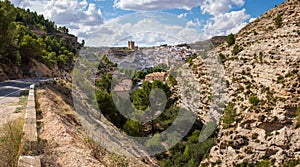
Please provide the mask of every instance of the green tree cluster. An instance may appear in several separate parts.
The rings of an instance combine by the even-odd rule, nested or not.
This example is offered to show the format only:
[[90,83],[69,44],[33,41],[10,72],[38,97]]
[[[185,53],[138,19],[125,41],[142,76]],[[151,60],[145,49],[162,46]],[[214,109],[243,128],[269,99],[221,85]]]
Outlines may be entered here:
[[[20,65],[27,65],[30,59],[36,59],[44,63],[51,68],[54,64],[55,65],[63,66],[67,64],[72,64],[73,58],[77,53],[79,48],[76,42],[66,39],[62,40],[58,34],[61,33],[65,33],[67,36],[68,30],[66,27],[59,27],[58,29],[54,22],[47,19],[45,19],[43,15],[39,15],[35,12],[32,12],[28,9],[15,8],[10,1],[6,0],[4,1],[0,1],[0,61],[4,62],[8,61]],[[40,33],[33,33],[38,32]]]
[[230,102],[229,102],[225,108],[224,110],[223,121],[223,127],[224,129],[229,128],[229,127],[235,120],[236,114],[237,116],[236,109],[234,107],[234,103]]
[[233,34],[232,33],[228,35],[227,38],[227,42],[228,46],[230,46],[234,44],[235,44],[235,38]]
[[[197,121],[184,139],[177,144],[176,144],[174,139],[180,134],[175,132],[166,136],[161,135],[161,132],[165,130],[173,124],[179,112],[179,108],[174,105],[176,100],[171,99],[172,93],[168,85],[160,81],[146,82],[143,83],[141,88],[130,91],[130,101],[125,102],[120,99],[123,97],[119,97],[113,100],[112,96],[114,92],[118,96],[116,92],[111,91],[112,78],[111,74],[105,73],[101,73],[101,77],[96,82],[97,91],[96,92],[96,98],[101,111],[110,121],[127,134],[131,136],[137,136],[152,137],[144,142],[145,146],[150,150],[161,149],[166,146],[161,144],[164,138],[168,137],[167,145],[176,145],[167,152],[157,155],[157,159],[159,160],[161,166],[179,166],[199,166],[200,161],[208,154],[212,146],[215,145],[216,139],[216,132],[211,136],[207,134],[208,139],[203,142],[199,142],[200,129],[202,128],[202,123]],[[160,92],[155,89],[157,88],[166,94],[167,102],[166,106],[160,115],[155,119],[146,123],[142,123],[136,120],[137,117],[142,116],[144,113],[149,112],[152,107],[150,102],[156,93]],[[127,103],[125,110],[133,112],[133,118],[129,119],[122,116],[118,110],[122,103]],[[124,75],[137,76],[141,77],[141,71],[138,71],[132,75],[132,72],[125,69],[120,69],[121,73],[124,73]],[[108,59],[104,57],[101,67],[104,68],[110,63]],[[160,70],[160,67],[156,67],[148,71],[153,71]],[[159,95],[154,97],[161,98],[160,93]]]

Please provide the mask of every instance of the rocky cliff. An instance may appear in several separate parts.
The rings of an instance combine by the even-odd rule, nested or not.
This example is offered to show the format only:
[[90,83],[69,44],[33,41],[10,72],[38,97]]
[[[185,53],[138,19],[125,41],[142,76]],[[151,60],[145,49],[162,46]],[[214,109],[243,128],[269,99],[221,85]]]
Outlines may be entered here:
[[[202,165],[234,166],[238,165],[255,164],[267,164],[273,166],[282,166],[288,164],[295,164],[299,163],[300,155],[300,138],[299,117],[296,112],[300,102],[300,1],[296,0],[288,0],[267,12],[248,25],[235,35],[235,44],[230,46],[226,43],[220,45],[214,51],[222,60],[225,71],[225,80],[227,84],[227,106],[224,111],[234,113],[229,115],[234,120],[228,122],[228,119],[223,118],[219,125],[218,142],[211,150],[208,158],[203,161]],[[199,67],[194,69],[194,73],[202,73],[202,58],[197,59],[192,62]],[[207,116],[199,111],[199,118]]]

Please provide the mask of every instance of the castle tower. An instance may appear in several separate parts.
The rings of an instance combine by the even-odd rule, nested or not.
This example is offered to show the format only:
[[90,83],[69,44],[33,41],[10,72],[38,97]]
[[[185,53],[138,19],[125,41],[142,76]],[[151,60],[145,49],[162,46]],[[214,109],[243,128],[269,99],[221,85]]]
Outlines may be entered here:
[[132,41],[128,41],[128,47],[129,49],[134,50],[135,49],[135,45],[134,41],[130,40]]

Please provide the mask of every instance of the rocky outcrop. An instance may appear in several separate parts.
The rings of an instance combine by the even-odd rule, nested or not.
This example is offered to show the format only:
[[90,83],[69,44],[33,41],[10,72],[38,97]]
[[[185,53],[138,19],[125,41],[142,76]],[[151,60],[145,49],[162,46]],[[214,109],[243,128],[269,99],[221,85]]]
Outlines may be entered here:
[[[300,128],[296,128],[295,112],[300,101],[300,14],[300,2],[296,0],[288,0],[275,8],[267,12],[244,28],[236,35],[236,43],[239,47],[240,51],[234,54],[232,51],[235,45],[229,47],[226,42],[213,51],[225,55],[224,66],[226,73],[224,77],[227,83],[227,102],[232,102],[237,113],[233,123],[225,130],[222,120],[219,126],[220,130],[218,136],[218,143],[211,149],[209,157],[202,162],[202,164],[210,165],[215,164],[219,166],[234,166],[238,164],[255,164],[263,160],[268,160],[272,166],[281,166],[291,160],[296,159],[300,159],[300,135]],[[276,27],[274,20],[279,14],[282,18],[282,23],[281,27]],[[206,115],[200,113],[199,117],[206,117]]]

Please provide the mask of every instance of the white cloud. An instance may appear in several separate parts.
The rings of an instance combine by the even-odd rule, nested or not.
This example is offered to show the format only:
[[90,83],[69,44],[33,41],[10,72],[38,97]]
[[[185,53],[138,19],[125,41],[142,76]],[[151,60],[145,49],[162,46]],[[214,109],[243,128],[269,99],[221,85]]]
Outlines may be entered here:
[[182,13],[178,15],[178,18],[182,18],[186,17],[188,13]]
[[[158,45],[166,43],[171,44],[190,42],[193,42],[205,39],[205,36],[191,22],[184,22],[176,16],[172,16],[167,14],[162,13],[158,13],[154,17],[155,14],[151,12],[150,14],[146,13],[140,13],[119,18],[114,19],[106,23],[86,41],[87,45],[98,46],[115,46],[126,45],[128,40],[132,40],[136,41],[137,45],[143,46]],[[170,20],[170,22],[165,22],[165,20]],[[131,20],[135,17],[134,21]]]
[[243,6],[245,4],[245,0],[231,0],[235,5],[239,6]]
[[241,10],[237,11],[232,11],[224,14],[220,14],[216,15],[204,26],[204,30],[207,34],[208,35],[212,36],[213,35],[227,35],[231,33],[236,33],[242,28],[247,25],[246,19],[247,21],[250,17],[250,15],[246,13],[246,10],[244,9]]
[[[213,16],[207,20],[199,20],[199,18],[195,18],[191,21],[180,24],[175,23],[187,17],[187,12],[173,17],[173,19],[154,16],[141,19],[137,22],[133,22],[136,18],[129,17],[128,21],[122,21],[122,17],[114,19],[114,23],[108,22],[104,25],[104,21],[100,8],[90,1],[84,0],[11,0],[16,6],[30,9],[36,11],[40,14],[44,14],[46,18],[54,21],[60,26],[64,26],[68,27],[71,33],[78,36],[80,40],[86,39],[91,35],[95,36],[95,32],[101,32],[103,39],[99,39],[96,43],[111,45],[115,45],[120,39],[125,40],[125,38],[135,38],[141,43],[151,43],[155,44],[176,41],[176,39],[170,36],[181,38],[183,42],[190,42],[204,39],[211,36],[218,35],[226,35],[229,33],[235,33],[247,24],[246,22],[250,17],[244,9],[239,11],[231,11],[234,5],[243,6],[246,0],[114,0],[114,6],[121,9],[138,11],[143,10],[154,10],[176,8],[189,10],[194,7],[198,7],[204,12]],[[194,27],[203,27],[202,32]],[[167,41],[170,37],[172,40]]]
[[258,18],[250,18],[249,21],[249,23],[254,21]]
[[86,38],[90,34],[96,30],[99,26],[99,25],[103,24],[104,19],[103,19],[101,10],[94,3],[90,3],[86,0],[41,0],[43,1],[35,0],[12,0],[13,4],[19,7],[31,9],[33,11],[37,11],[37,13],[42,14],[48,19],[54,21],[57,25],[61,26],[65,26],[69,28],[70,32],[75,35],[79,35],[80,39]]
[[11,0],[11,4],[12,3],[16,6],[18,7],[25,8],[29,6],[30,4],[29,0]]
[[208,13],[212,15],[216,15],[228,12],[229,11],[232,9],[232,5],[244,6],[245,0],[205,0],[201,5],[200,7],[203,13]]
[[194,7],[201,5],[199,4],[204,0],[115,0],[114,3],[114,7],[126,10],[142,11],[149,10],[169,9],[176,8],[189,10]]

